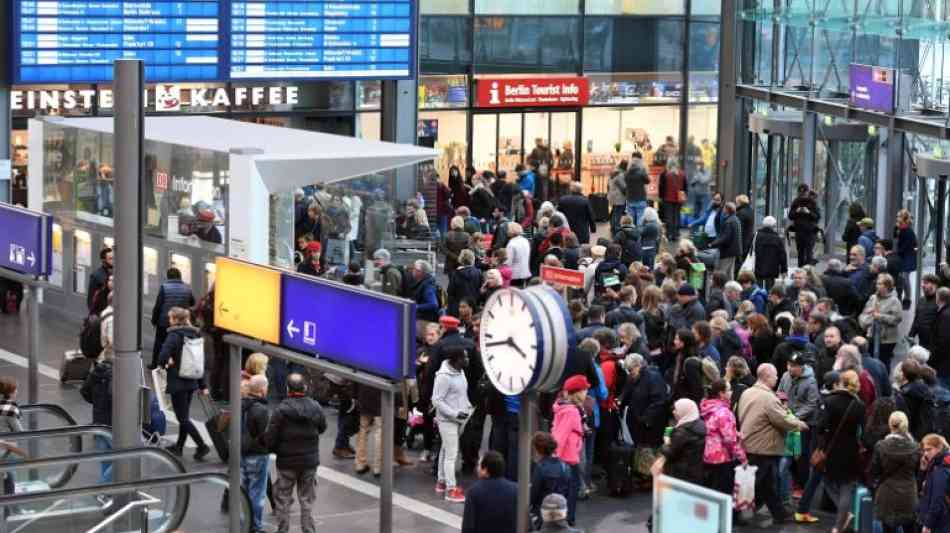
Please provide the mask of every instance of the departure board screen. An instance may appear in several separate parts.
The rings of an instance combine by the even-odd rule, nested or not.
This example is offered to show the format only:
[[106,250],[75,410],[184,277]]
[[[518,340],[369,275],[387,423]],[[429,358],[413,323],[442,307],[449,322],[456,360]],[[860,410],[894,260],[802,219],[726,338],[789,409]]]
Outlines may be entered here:
[[215,0],[14,0],[14,82],[19,83],[91,83],[111,81],[114,59],[142,59],[145,63],[147,81],[197,81],[324,79],[407,79],[415,76],[415,0],[340,0],[334,1],[288,0],[271,1]]

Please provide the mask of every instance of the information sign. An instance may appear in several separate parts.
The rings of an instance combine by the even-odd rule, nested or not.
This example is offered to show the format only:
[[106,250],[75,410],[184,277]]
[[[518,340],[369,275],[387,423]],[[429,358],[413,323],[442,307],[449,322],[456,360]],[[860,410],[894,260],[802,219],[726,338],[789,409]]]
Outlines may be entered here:
[[377,375],[397,380],[414,376],[414,365],[406,360],[405,354],[413,352],[415,333],[414,305],[406,301],[395,299],[320,279],[285,274],[282,281],[281,330],[281,345],[290,349],[312,354]]
[[852,106],[873,111],[890,114],[895,113],[895,76],[896,72],[894,69],[855,64],[850,64],[849,69],[849,102]]
[[216,259],[215,306],[214,321],[216,327],[274,344],[280,344],[280,271],[222,257]]
[[27,210],[0,202],[0,266],[22,273],[35,276],[49,276],[52,268],[51,258],[52,254],[52,217],[44,213]]
[[115,59],[140,59],[144,62],[147,82],[316,79],[411,79],[415,74],[415,34],[416,0],[273,1],[269,0],[114,0],[102,1],[74,0],[14,0],[13,28],[14,76],[16,83],[90,83],[110,81]]
[[583,272],[575,270],[556,267],[552,267],[545,265],[541,265],[541,280],[548,283],[558,284],[567,287],[582,289],[585,287],[585,276]]

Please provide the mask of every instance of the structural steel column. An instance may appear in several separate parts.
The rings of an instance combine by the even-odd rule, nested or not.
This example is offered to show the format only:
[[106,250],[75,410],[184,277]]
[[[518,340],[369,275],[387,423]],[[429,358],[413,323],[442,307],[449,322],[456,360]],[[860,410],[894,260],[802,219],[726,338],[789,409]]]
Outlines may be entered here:
[[[114,339],[115,354],[113,388],[113,446],[118,449],[141,446],[140,393],[143,377],[141,354],[142,280],[142,202],[141,185],[143,174],[144,112],[144,63],[140,60],[116,60],[114,70],[114,87],[115,245],[114,295],[113,300],[115,328]],[[131,481],[139,478],[138,466],[132,461],[118,461],[116,465],[116,481]]]
[[[803,115],[801,150],[799,157],[799,162],[801,177],[801,183],[807,184],[810,188],[814,185],[815,163],[816,146],[818,139],[818,118],[816,113],[805,111]],[[797,195],[797,191],[789,191],[790,195]],[[786,178],[791,178],[791,172],[789,172]]]
[[[10,95],[11,97],[10,58],[13,53],[10,48],[11,38],[0,38],[0,160],[12,158],[11,147],[12,113]],[[0,202],[12,202],[12,186],[11,175],[0,175]],[[0,3],[0,27],[8,28],[12,27],[12,10],[13,2],[4,1]]]
[[895,223],[897,210],[902,207],[904,164],[906,134],[890,129],[880,128],[878,143],[878,164],[876,180],[876,195],[877,199],[875,212],[876,232],[883,238],[888,238]]
[[241,349],[234,345],[228,345],[229,353],[229,399],[230,411],[229,434],[229,455],[228,459],[229,469],[229,529],[232,533],[241,531],[241,485],[240,462],[242,414],[241,409]]
[[534,423],[534,414],[537,404],[538,392],[525,392],[521,397],[521,402],[519,415],[518,455],[517,459],[518,463],[517,524],[517,533],[528,533],[530,529],[529,513],[530,499],[530,488],[532,453],[532,447],[531,443]]
[[392,506],[393,492],[393,468],[395,421],[395,393],[391,390],[381,391],[382,441],[382,458],[380,488],[380,532],[387,533],[392,532],[393,512]]
[[738,72],[736,64],[737,32],[737,3],[742,0],[722,0],[721,9],[721,16],[719,76],[719,96],[717,128],[717,163],[718,185],[725,198],[732,198],[742,189],[738,182],[742,178],[736,173],[737,162],[747,155],[737,147],[737,136],[743,132],[742,127],[741,107],[736,95],[736,83]]

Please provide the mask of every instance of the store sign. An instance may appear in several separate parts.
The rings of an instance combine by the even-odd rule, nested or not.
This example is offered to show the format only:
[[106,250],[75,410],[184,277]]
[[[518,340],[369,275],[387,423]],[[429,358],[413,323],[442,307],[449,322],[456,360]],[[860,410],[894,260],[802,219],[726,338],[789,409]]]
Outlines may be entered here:
[[588,80],[582,77],[570,78],[531,78],[509,79],[482,79],[478,81],[477,94],[477,106],[491,108],[564,106],[568,107],[583,106],[589,102],[590,92]]
[[850,64],[849,69],[849,104],[855,107],[890,114],[895,112],[895,73],[894,69],[855,64]]
[[[229,107],[288,105],[299,105],[299,86],[246,87],[187,88],[174,84],[159,84],[154,87],[154,98],[149,97],[150,90],[146,89],[145,96],[146,108],[158,112],[170,112],[181,111],[186,102],[188,107],[217,108],[222,111]],[[11,110],[16,111],[32,111],[47,112],[61,110],[76,110],[91,111],[96,102],[100,109],[111,109],[113,105],[113,89],[91,89],[71,90],[11,90]]]

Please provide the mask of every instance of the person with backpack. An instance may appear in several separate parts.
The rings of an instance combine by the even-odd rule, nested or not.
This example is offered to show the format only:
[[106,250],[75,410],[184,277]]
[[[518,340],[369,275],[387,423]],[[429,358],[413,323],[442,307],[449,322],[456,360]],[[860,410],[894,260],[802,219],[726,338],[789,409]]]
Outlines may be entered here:
[[151,323],[156,328],[152,359],[149,369],[153,369],[159,366],[159,356],[164,344],[168,329],[170,325],[168,321],[169,311],[176,307],[186,309],[190,309],[194,306],[196,301],[192,292],[191,287],[183,282],[180,270],[174,266],[166,271],[166,281],[161,284],[152,312]]
[[[111,301],[113,296],[111,292],[108,297],[109,306],[102,313],[103,318],[101,322],[101,336],[103,349],[94,366],[87,376],[80,390],[82,398],[92,405],[92,423],[98,425],[112,426],[112,384],[114,355],[113,342],[113,321]],[[112,461],[103,461],[100,467],[99,484],[112,482]],[[105,437],[94,435],[94,443],[97,450],[112,450],[111,440]]]
[[391,261],[391,253],[383,247],[374,252],[373,257],[374,268],[377,270],[382,292],[391,296],[406,297],[409,291],[407,285],[411,283],[411,278],[404,269],[397,265],[393,265]]
[[539,431],[535,433],[532,439],[532,446],[538,459],[534,466],[532,473],[530,496],[530,513],[533,521],[536,525],[540,517],[541,503],[550,494],[559,494],[569,499],[572,480],[570,469],[558,456],[558,442],[552,434]]
[[641,245],[641,231],[638,227],[634,226],[633,218],[628,215],[620,216],[619,226],[613,237],[613,241],[621,247],[621,260],[624,265],[628,265],[641,260],[643,255]]
[[788,272],[788,257],[785,244],[781,237],[776,230],[777,221],[773,216],[768,216],[763,219],[763,225],[754,235],[753,250],[755,257],[754,274],[757,279],[762,281],[763,286],[767,289],[771,288],[777,278]]
[[629,272],[627,267],[624,263],[621,258],[623,251],[619,244],[612,243],[607,247],[605,257],[597,266],[594,272],[594,280],[595,296],[599,297],[603,295],[607,288],[620,286],[626,278]]
[[182,455],[186,439],[190,436],[198,446],[194,456],[197,461],[203,460],[210,452],[210,448],[205,442],[190,418],[191,401],[196,390],[206,397],[209,393],[203,373],[204,365],[203,341],[199,330],[191,324],[190,313],[186,308],[174,307],[168,312],[168,333],[159,353],[157,365],[167,371],[167,386],[166,391],[171,397],[173,409],[180,428],[177,443],[166,448],[178,457]]

